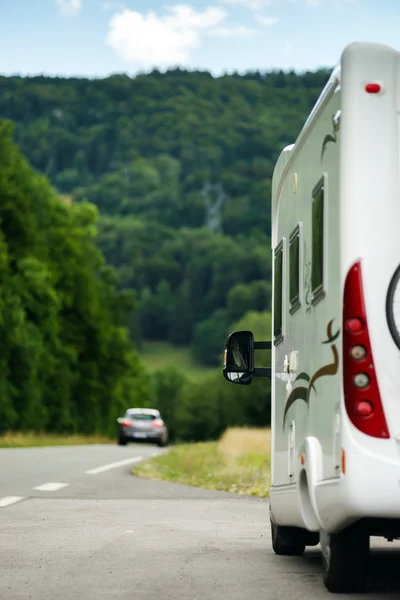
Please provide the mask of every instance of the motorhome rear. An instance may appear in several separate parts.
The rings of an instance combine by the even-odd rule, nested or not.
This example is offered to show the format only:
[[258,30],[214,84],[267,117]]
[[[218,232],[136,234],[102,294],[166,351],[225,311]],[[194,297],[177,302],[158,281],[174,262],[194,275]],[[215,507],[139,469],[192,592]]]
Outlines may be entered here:
[[[271,371],[254,369],[252,332],[236,332],[227,341],[224,375],[234,383],[249,383],[256,375],[271,376],[271,473],[270,512],[273,548],[277,554],[302,554],[306,546],[321,543],[325,586],[332,592],[362,591],[366,585],[370,535],[400,538],[400,164],[399,141],[400,111],[400,54],[390,47],[369,43],[352,43],[344,49],[339,66],[335,69],[295,143],[282,151],[273,174],[271,243],[273,255],[273,313],[271,339]],[[234,360],[229,347],[236,341],[241,342],[246,370]],[[227,375],[236,371],[236,379]]]

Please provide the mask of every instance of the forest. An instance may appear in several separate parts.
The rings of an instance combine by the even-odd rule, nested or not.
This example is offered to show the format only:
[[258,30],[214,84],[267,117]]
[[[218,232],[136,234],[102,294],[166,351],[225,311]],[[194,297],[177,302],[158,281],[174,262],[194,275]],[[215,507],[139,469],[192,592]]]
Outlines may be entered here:
[[138,310],[127,317],[132,339],[139,347],[141,339],[159,339],[190,346],[198,359],[212,365],[220,364],[221,339],[231,324],[250,310],[268,310],[270,306],[271,257],[269,240],[271,179],[275,162],[284,146],[294,141],[329,76],[328,70],[298,74],[291,72],[252,73],[214,78],[209,73],[174,70],[163,74],[156,72],[131,78],[125,75],[116,75],[101,80],[0,77],[0,117],[14,121],[16,142],[33,167],[47,177],[57,192],[76,205],[87,201],[96,206],[100,214],[96,243],[119,277],[119,288],[135,291]]
[[[233,424],[269,421],[269,399],[259,382],[244,390],[217,379],[189,384],[181,372],[147,373],[139,358],[142,340],[163,340],[188,349],[198,361],[211,366],[220,366],[225,338],[233,325],[250,314],[268,314],[271,301],[270,198],[273,167],[283,147],[294,142],[329,75],[329,71],[251,73],[213,78],[209,73],[178,70],[131,77],[121,74],[102,79],[70,79],[39,77],[0,77],[0,325],[3,339],[0,375],[0,430],[25,427],[67,431],[110,431],[111,423],[125,407],[152,402],[165,407],[176,436],[195,440],[220,434],[228,415]],[[218,406],[218,417],[211,423],[209,413]]]

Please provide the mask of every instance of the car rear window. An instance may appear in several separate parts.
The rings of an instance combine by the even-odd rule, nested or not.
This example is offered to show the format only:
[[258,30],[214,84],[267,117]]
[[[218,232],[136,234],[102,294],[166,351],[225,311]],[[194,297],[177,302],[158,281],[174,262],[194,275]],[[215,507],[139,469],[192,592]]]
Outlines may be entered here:
[[156,417],[153,415],[142,414],[138,413],[139,414],[132,413],[130,413],[126,416],[129,417],[132,419],[137,420],[150,421],[155,420]]

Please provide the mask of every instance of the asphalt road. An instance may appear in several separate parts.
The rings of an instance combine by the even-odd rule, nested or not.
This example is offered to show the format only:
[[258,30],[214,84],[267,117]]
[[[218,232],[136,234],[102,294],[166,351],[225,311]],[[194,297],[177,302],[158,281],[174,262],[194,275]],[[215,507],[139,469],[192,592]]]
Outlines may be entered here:
[[[151,446],[131,445],[126,447],[94,446],[0,450],[0,600],[81,600],[121,599],[150,600],[300,600],[334,598],[323,588],[319,549],[310,549],[300,558],[275,556],[271,548],[268,520],[268,505],[266,501],[172,484],[139,479],[130,475],[130,470],[139,457],[145,458],[160,451]],[[367,595],[339,596],[346,600],[362,598],[381,600],[400,597],[400,544],[372,540],[370,591]]]

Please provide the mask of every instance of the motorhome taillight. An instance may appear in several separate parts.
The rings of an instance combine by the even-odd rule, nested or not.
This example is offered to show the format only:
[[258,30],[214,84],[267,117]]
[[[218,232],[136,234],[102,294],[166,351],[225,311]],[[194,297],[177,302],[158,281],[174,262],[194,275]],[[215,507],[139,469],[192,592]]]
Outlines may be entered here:
[[345,322],[345,326],[347,330],[353,333],[358,333],[362,332],[363,328],[363,321],[359,318],[350,318]]
[[[375,371],[366,315],[363,291],[361,261],[357,261],[350,269],[345,280],[343,303],[343,381],[345,405],[348,416],[355,427],[367,435],[378,438],[390,438],[384,413]],[[353,356],[354,348],[363,348],[365,352],[356,352],[356,356]]]
[[359,373],[355,376],[354,381],[354,383],[356,387],[360,388],[364,388],[368,386],[370,382],[370,380],[367,374],[365,373]]
[[355,360],[362,360],[366,357],[367,353],[366,349],[362,346],[358,345],[352,347],[350,351],[351,357]]
[[368,83],[367,85],[366,83],[365,89],[367,93],[378,93],[381,91],[381,87],[380,84],[376,83]]
[[366,417],[371,415],[373,411],[373,407],[372,403],[367,400],[363,400],[365,401],[360,401],[357,405],[357,411],[361,416]]

